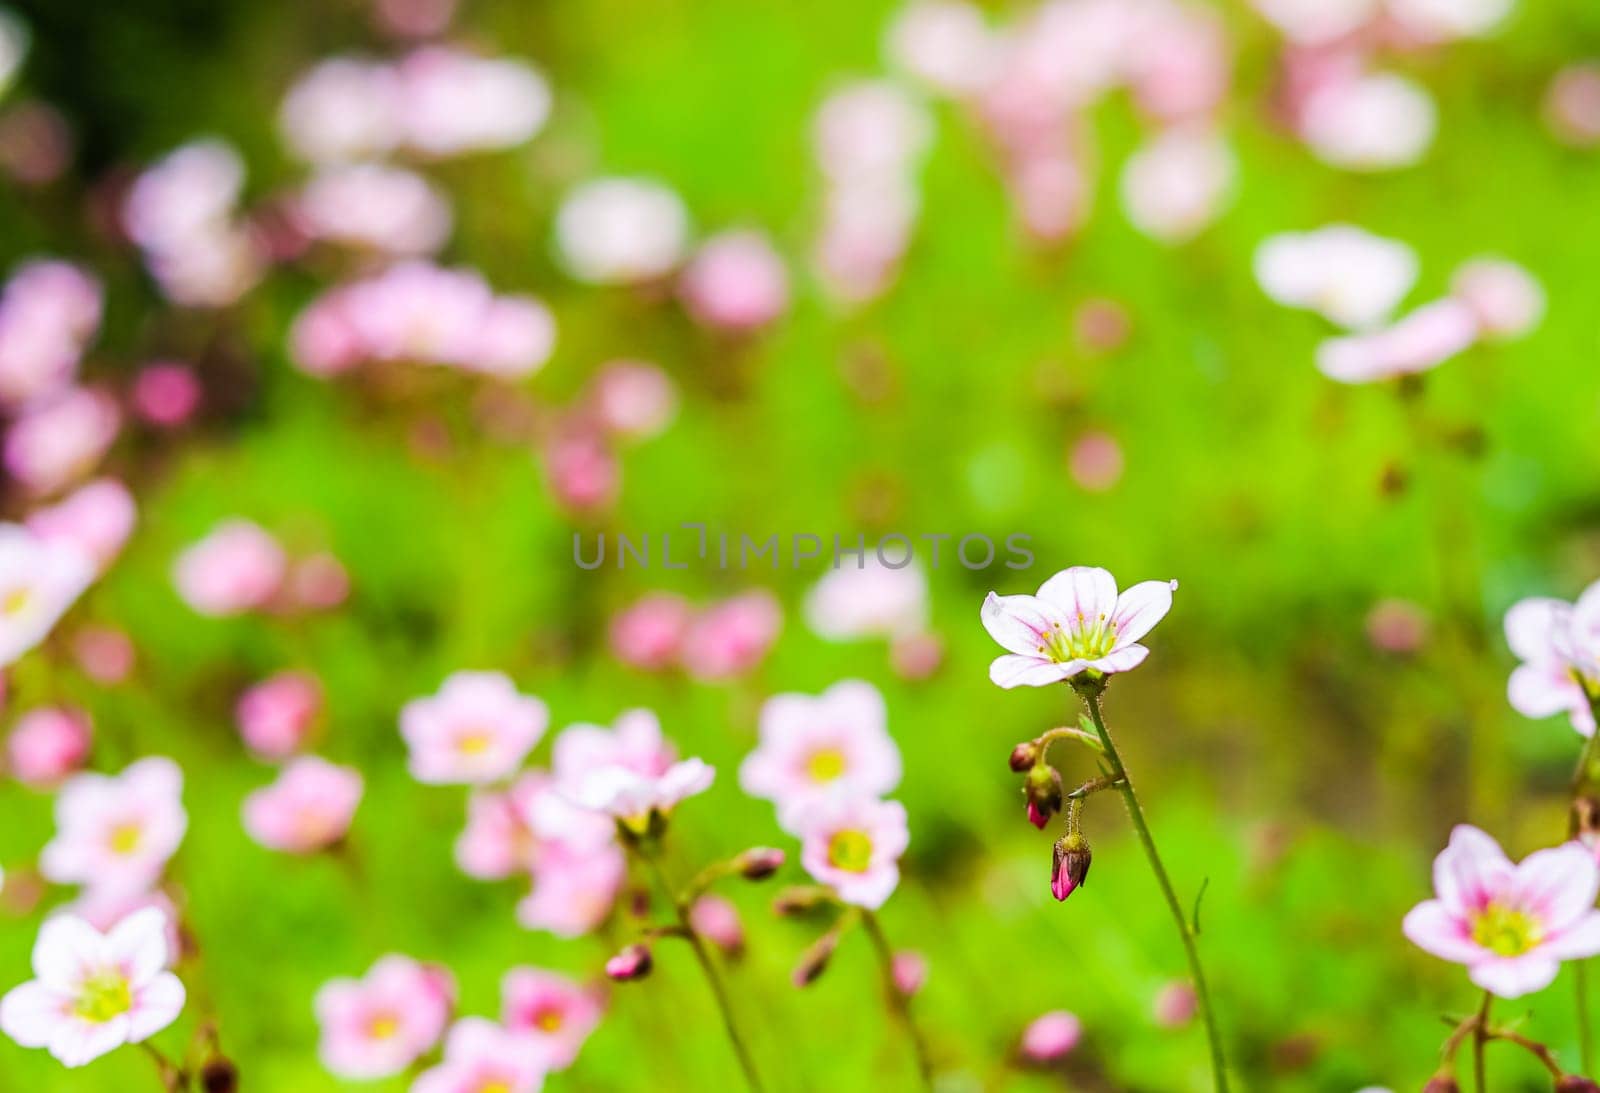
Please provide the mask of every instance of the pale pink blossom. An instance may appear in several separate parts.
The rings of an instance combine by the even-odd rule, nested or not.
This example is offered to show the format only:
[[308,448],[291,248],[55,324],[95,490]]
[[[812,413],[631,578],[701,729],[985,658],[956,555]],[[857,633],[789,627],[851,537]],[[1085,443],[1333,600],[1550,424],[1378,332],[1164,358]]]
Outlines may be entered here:
[[1189,240],[1211,224],[1220,214],[1231,197],[1236,173],[1235,159],[1223,138],[1205,128],[1181,127],[1168,130],[1149,141],[1130,157],[1123,171],[1120,188],[1123,206],[1132,224],[1143,233],[1159,241],[1173,243]]
[[1483,257],[1464,263],[1452,276],[1451,293],[1471,309],[1484,336],[1495,340],[1512,339],[1523,336],[1537,327],[1545,312],[1545,294],[1539,282],[1522,266],[1501,258]]
[[92,560],[101,571],[109,567],[121,551],[132,532],[137,516],[135,501],[125,485],[115,479],[103,478],[88,483],[54,505],[35,510],[27,519],[27,527],[43,540],[73,547]]
[[77,916],[102,933],[109,932],[129,917],[151,908],[164,916],[166,924],[167,968],[173,968],[183,956],[183,940],[179,913],[171,897],[161,889],[143,890],[130,890],[106,888],[89,888],[81,891],[78,897],[52,911],[50,915],[67,914]]
[[1527,717],[1542,718],[1566,711],[1573,726],[1583,736],[1593,735],[1595,723],[1587,692],[1591,688],[1600,688],[1600,675],[1594,651],[1600,647],[1593,639],[1600,620],[1600,581],[1590,585],[1574,604],[1548,597],[1531,597],[1515,603],[1505,615],[1504,632],[1511,651],[1521,662],[1508,679],[1508,699],[1512,707]]
[[443,1060],[420,1074],[410,1085],[410,1093],[537,1093],[543,1086],[545,1068],[540,1060],[530,1053],[529,1038],[484,1018],[464,1016],[451,1027],[445,1041]]
[[296,81],[282,102],[278,118],[280,130],[291,151],[305,161],[320,164],[352,162],[385,155],[402,141],[400,80],[391,66],[361,58],[337,57],[320,62]]
[[113,443],[120,428],[120,414],[115,401],[106,391],[70,386],[46,401],[33,403],[14,420],[6,435],[3,454],[6,471],[32,494],[49,495],[69,486],[93,470]]
[[240,697],[235,707],[235,718],[242,739],[255,754],[263,758],[276,760],[292,755],[304,745],[322,708],[323,699],[321,687],[314,677],[302,672],[282,672],[249,687]]
[[1420,161],[1432,143],[1437,125],[1436,108],[1426,90],[1412,80],[1392,73],[1373,73],[1326,81],[1310,93],[1302,104],[1299,125],[1301,135],[1318,158],[1329,165],[1355,171],[1382,171],[1408,167]]
[[585,513],[606,508],[615,502],[620,486],[621,469],[616,455],[603,437],[589,428],[561,429],[546,443],[543,453],[544,471],[554,498],[565,511]]
[[929,609],[927,576],[914,558],[903,565],[885,565],[874,551],[860,567],[846,565],[829,571],[815,584],[805,599],[804,612],[809,627],[822,638],[839,641],[875,636],[894,638],[922,633],[928,623]]
[[570,938],[581,936],[597,928],[609,915],[626,880],[626,861],[622,850],[612,842],[597,851],[571,852],[562,844],[542,857],[534,873],[532,890],[517,904],[516,919],[526,929],[547,931],[559,937]]
[[1419,262],[1413,249],[1405,243],[1377,236],[1359,227],[1336,223],[1310,232],[1278,234],[1258,246],[1253,264],[1257,281],[1268,296],[1282,305],[1315,310],[1333,323],[1351,329],[1367,329],[1386,321],[1417,280]]
[[1033,1063],[1051,1063],[1063,1057],[1075,1048],[1082,1036],[1082,1027],[1080,1019],[1070,1012],[1057,1010],[1045,1013],[1029,1024],[1023,1034],[1020,1047],[1023,1057]]
[[880,692],[869,683],[851,679],[832,686],[820,695],[780,694],[766,700],[759,718],[759,746],[744,759],[739,772],[740,786],[747,794],[774,802],[778,809],[780,824],[792,833],[806,826],[808,813],[822,800],[836,794],[876,797],[892,792],[902,777],[900,754],[888,732],[886,706]]
[[313,177],[302,190],[294,208],[308,236],[361,247],[396,255],[424,255],[436,252],[449,237],[453,217],[446,198],[420,175],[404,169],[374,164],[358,164],[325,169]]
[[1455,827],[1448,846],[1434,861],[1435,898],[1419,904],[1406,915],[1402,928],[1407,938],[1434,956],[1465,965],[1474,984],[1503,998],[1515,998],[1543,989],[1556,977],[1561,961],[1587,958],[1600,953],[1600,912],[1594,909],[1600,892],[1600,869],[1592,852],[1576,842],[1538,851],[1517,864],[1511,863],[1491,836],[1466,824]]
[[1471,308],[1459,300],[1448,297],[1420,307],[1384,328],[1325,340],[1316,349],[1317,368],[1331,379],[1346,383],[1372,382],[1428,371],[1475,344],[1480,334],[1479,322]]
[[130,393],[130,399],[137,416],[146,423],[162,428],[174,428],[185,424],[200,406],[202,388],[193,368],[180,362],[157,362],[142,367]]
[[1110,491],[1121,479],[1125,464],[1122,448],[1111,434],[1101,431],[1092,431],[1082,435],[1073,443],[1068,453],[1068,470],[1074,482],[1082,488],[1096,493]]
[[182,803],[183,774],[175,762],[160,756],[138,760],[115,776],[83,772],[70,778],[58,793],[55,804],[56,834],[40,853],[39,869],[47,879],[60,884],[82,884],[92,888],[122,891],[146,889],[156,881],[179,846],[187,829],[187,816]]
[[752,331],[771,324],[782,316],[789,304],[789,284],[786,264],[762,232],[740,229],[716,235],[702,243],[680,277],[679,292],[690,315],[704,326],[734,332]]
[[720,681],[734,678],[754,669],[763,661],[776,641],[782,625],[782,609],[772,594],[764,590],[755,590],[724,600],[705,609],[692,623],[683,640],[681,661],[691,676],[706,681]]
[[433,46],[417,49],[398,64],[401,122],[406,145],[427,156],[448,157],[478,150],[510,147],[526,142],[539,132],[550,114],[552,99],[548,84],[538,71],[523,61],[503,58],[482,58],[458,49]]
[[593,769],[580,777],[568,791],[573,801],[583,807],[609,816],[637,832],[645,832],[655,815],[668,816],[680,802],[708,790],[714,779],[715,769],[697,758],[691,758],[674,763],[658,776],[648,776],[621,764]]
[[11,664],[43,640],[92,582],[96,572],[93,560],[74,544],[45,539],[28,528],[13,524],[0,523],[0,668]]
[[914,0],[895,16],[886,35],[885,50],[893,64],[934,91],[960,98],[976,93],[996,77],[1003,55],[998,35],[989,28],[982,10],[964,0]]
[[666,773],[678,759],[677,749],[664,738],[656,715],[648,709],[637,708],[625,711],[614,720],[611,729],[585,722],[571,725],[559,734],[553,745],[552,762],[555,779],[569,790],[574,790],[582,779],[596,771],[611,767],[620,767],[647,778],[656,778]]
[[1228,38],[1221,20],[1206,8],[1158,3],[1150,6],[1127,59],[1128,79],[1136,104],[1145,115],[1159,123],[1170,124],[1202,119],[1217,109],[1228,91],[1231,64]]
[[669,274],[682,260],[688,245],[689,217],[682,200],[673,190],[651,179],[615,177],[589,181],[572,190],[561,203],[556,216],[555,241],[557,256],[568,273],[579,281],[601,284],[651,281]]
[[619,360],[604,365],[592,380],[591,396],[596,417],[603,428],[613,434],[634,439],[647,438],[662,433],[677,411],[677,394],[670,377],[658,366],[643,361]]
[[510,678],[499,672],[459,671],[447,678],[436,695],[409,701],[400,713],[400,730],[409,750],[408,768],[418,781],[431,784],[490,782],[511,776],[543,735],[549,721],[547,706],[537,698],[520,694]]
[[1036,596],[988,594],[981,612],[984,628],[1009,652],[991,663],[990,679],[1000,687],[1041,686],[1074,678],[1085,672],[1108,674],[1137,668],[1149,653],[1140,641],[1169,611],[1177,581],[1145,581],[1119,593],[1113,575],[1101,568],[1078,566],[1058,572],[1041,586]]
[[102,290],[99,281],[76,265],[56,260],[34,259],[18,267],[0,295],[0,404],[19,405],[49,396],[73,382],[84,349],[99,327],[102,311]]
[[610,647],[614,655],[625,664],[645,670],[660,670],[678,662],[683,640],[692,621],[693,611],[690,605],[680,597],[668,594],[654,594],[645,597],[617,614],[612,620],[608,633]]
[[174,1022],[184,1006],[185,992],[182,983],[168,971],[167,916],[152,908],[133,913],[104,934],[73,914],[62,914],[47,921],[40,929],[31,958],[35,979],[11,990],[0,1001],[0,1029],[23,1047],[42,1047],[67,1067],[79,1067],[124,1044],[142,1042]]
[[99,683],[110,685],[126,681],[134,670],[136,653],[132,640],[124,631],[112,627],[91,625],[78,628],[73,638],[73,649],[78,665],[88,677]]
[[1600,63],[1579,63],[1567,66],[1556,73],[1545,94],[1543,111],[1546,123],[1556,137],[1564,143],[1576,147],[1592,147],[1600,143]]
[[6,741],[7,764],[12,775],[24,783],[36,786],[54,785],[80,768],[87,758],[91,744],[91,728],[88,716],[78,709],[46,707],[29,711],[18,719]]
[[1321,45],[1346,37],[1378,17],[1386,0],[1252,0],[1253,6],[1290,39],[1302,45]]
[[361,980],[342,978],[329,981],[318,990],[313,1004],[321,1029],[319,1055],[325,1067],[339,1078],[364,1081],[400,1073],[436,1045],[444,1031],[455,1003],[455,985],[449,972],[441,967],[420,963],[403,955],[388,955],[378,960]]
[[899,860],[909,844],[906,811],[899,802],[841,795],[819,800],[803,817],[801,864],[817,882],[830,886],[841,901],[873,910],[880,908],[899,884]]
[[737,910],[731,902],[720,896],[709,893],[697,898],[690,909],[690,923],[695,932],[711,942],[728,955],[736,957],[743,952],[745,941],[744,929]]
[[203,538],[184,550],[174,562],[173,579],[181,599],[199,614],[215,617],[236,615],[268,606],[279,592],[286,574],[287,558],[280,544],[255,522],[234,517],[218,524]]
[[363,780],[359,771],[312,756],[301,756],[286,765],[275,782],[248,795],[242,809],[244,827],[251,838],[264,847],[297,854],[308,854],[335,844],[345,836],[363,792]]
[[1515,7],[1516,0],[1385,0],[1390,14],[1412,31],[1431,41],[1444,41],[1461,38],[1482,37],[1497,29]]
[[915,165],[930,147],[933,135],[933,120],[926,106],[907,89],[888,79],[854,81],[833,92],[819,109],[813,123],[813,141],[819,163],[834,184],[850,184],[900,176]]
[[469,798],[467,824],[455,847],[457,863],[467,875],[486,880],[502,879],[520,872],[538,873],[555,856],[581,857],[602,854],[613,837],[614,827],[603,818],[578,807],[558,791],[554,777],[538,771],[521,775],[504,791],[480,789]]
[[532,1045],[532,1054],[544,1069],[550,1071],[565,1069],[575,1061],[584,1043],[599,1023],[604,1011],[602,998],[595,990],[554,972],[531,967],[516,967],[507,972],[501,982],[502,1020],[506,1028],[525,1037]]
[[903,996],[909,998],[920,992],[928,977],[928,961],[919,951],[903,950],[894,954],[891,964],[891,970],[896,990]]

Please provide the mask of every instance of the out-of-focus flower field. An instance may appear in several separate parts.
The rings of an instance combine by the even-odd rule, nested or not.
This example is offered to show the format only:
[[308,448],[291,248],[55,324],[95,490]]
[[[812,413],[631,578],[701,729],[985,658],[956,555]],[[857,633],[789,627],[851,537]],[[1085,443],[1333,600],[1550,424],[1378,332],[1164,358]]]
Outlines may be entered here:
[[[1133,781],[1203,963],[1233,1089],[1342,1092],[1422,1089],[1456,1026],[1467,1089],[1474,1015],[1490,990],[1495,1028],[1544,1044],[1563,1071],[1586,1074],[1579,967],[1600,948],[1585,736],[1600,675],[1599,602],[1568,608],[1600,574],[1600,8],[1582,0],[1045,0],[1041,3],[685,0],[13,1],[0,16],[0,869],[0,1012],[0,1090],[726,1090],[745,1082],[698,954],[726,989],[742,1045],[767,1090],[920,1089],[918,1039],[938,1090],[1205,1091],[1214,1081],[1183,943],[1116,791]],[[1095,862],[1072,860],[1044,766],[1006,756],[1055,726],[1078,727],[1049,753],[1068,789],[1106,772],[1080,816]],[[1070,566],[1104,566],[1122,588],[1085,615],[1017,600]],[[1549,1090],[1549,1069],[1512,1041],[1488,1043],[1489,1090]],[[680,923],[663,893],[730,861]],[[1116,734],[1110,759],[1080,711],[1080,693]],[[1037,830],[1018,787],[1044,786]]]

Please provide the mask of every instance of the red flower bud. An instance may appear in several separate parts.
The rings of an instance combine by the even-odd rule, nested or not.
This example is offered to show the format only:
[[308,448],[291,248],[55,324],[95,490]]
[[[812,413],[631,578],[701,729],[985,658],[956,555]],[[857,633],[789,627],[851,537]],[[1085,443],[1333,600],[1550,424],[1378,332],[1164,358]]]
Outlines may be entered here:
[[737,857],[736,864],[740,875],[748,880],[757,881],[769,878],[784,864],[786,857],[784,850],[767,847],[756,847],[745,851]]
[[653,966],[653,959],[651,951],[645,944],[636,943],[627,946],[606,962],[605,973],[612,980],[621,982],[641,979],[649,974]]
[[1022,773],[1035,765],[1037,758],[1037,748],[1034,742],[1028,741],[1016,745],[1010,755],[1009,762],[1011,771]]
[[1074,832],[1065,836],[1055,843],[1053,855],[1051,889],[1053,896],[1059,901],[1064,901],[1071,893],[1084,884],[1092,861],[1092,854],[1087,840],[1080,833]]

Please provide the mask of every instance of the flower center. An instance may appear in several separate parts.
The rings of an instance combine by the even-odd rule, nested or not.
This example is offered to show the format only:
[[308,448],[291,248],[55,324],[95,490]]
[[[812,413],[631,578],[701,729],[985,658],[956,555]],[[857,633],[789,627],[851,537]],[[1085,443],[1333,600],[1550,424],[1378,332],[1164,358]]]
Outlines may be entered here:
[[1491,903],[1473,920],[1471,937],[1474,942],[1499,956],[1516,956],[1527,952],[1536,947],[1542,939],[1541,923],[1523,911]]
[[536,1012],[533,1021],[534,1026],[540,1030],[549,1033],[557,1031],[561,1028],[564,1022],[564,1015],[558,1007],[548,1007]]
[[132,1009],[131,991],[127,978],[115,970],[104,970],[91,975],[82,982],[72,1012],[80,1018],[95,1023],[104,1023]]
[[131,855],[139,848],[142,834],[140,824],[131,821],[120,824],[113,828],[109,835],[108,844],[113,853],[124,856]]
[[849,872],[861,873],[866,871],[871,864],[872,850],[872,840],[866,832],[858,830],[844,830],[836,833],[830,839],[828,850],[828,861],[833,867]]
[[395,1036],[400,1028],[400,1023],[397,1017],[392,1013],[384,1012],[373,1016],[369,1021],[367,1030],[369,1037],[375,1040],[387,1040]]
[[837,748],[820,748],[809,755],[806,764],[806,771],[813,782],[830,782],[841,776],[847,768],[847,761],[842,751]]
[[1041,652],[1057,663],[1062,663],[1077,659],[1094,660],[1109,654],[1114,648],[1117,638],[1116,627],[1102,614],[1091,621],[1080,614],[1068,630],[1057,623],[1042,636]]
[[21,614],[27,607],[31,600],[31,590],[25,586],[20,586],[8,591],[0,600],[0,616],[10,617]]
[[486,729],[472,729],[463,733],[458,737],[456,745],[458,752],[467,756],[478,756],[488,751],[492,744],[494,737],[492,732]]
[[476,1093],[512,1093],[512,1086],[507,1082],[498,1078],[494,1078],[478,1086]]

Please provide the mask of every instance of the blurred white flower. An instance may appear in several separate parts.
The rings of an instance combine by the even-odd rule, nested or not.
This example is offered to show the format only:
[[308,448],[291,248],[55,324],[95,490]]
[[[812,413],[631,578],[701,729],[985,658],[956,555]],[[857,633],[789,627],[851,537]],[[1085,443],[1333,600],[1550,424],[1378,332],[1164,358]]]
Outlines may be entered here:
[[1436,130],[1436,107],[1425,89],[1409,79],[1387,72],[1330,81],[1306,97],[1300,121],[1300,133],[1319,159],[1332,166],[1359,171],[1380,171],[1410,166],[1421,160],[1431,144]]
[[1148,142],[1127,161],[1121,180],[1122,201],[1129,219],[1142,233],[1164,242],[1181,242],[1194,236],[1214,221],[1230,198],[1236,171],[1233,155],[1220,135],[1204,129],[1171,129]]
[[653,179],[610,177],[585,182],[567,195],[558,211],[555,226],[555,240],[558,258],[571,276],[588,283],[628,283],[655,279],[669,273],[682,261],[688,244],[690,218],[682,201],[674,191]]
[[1256,251],[1254,264],[1257,280],[1268,296],[1282,305],[1316,310],[1330,321],[1350,329],[1368,328],[1386,319],[1416,282],[1419,264],[1414,250],[1403,242],[1387,239],[1350,225],[1335,224],[1307,233],[1285,233],[1266,239]]

